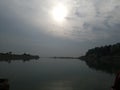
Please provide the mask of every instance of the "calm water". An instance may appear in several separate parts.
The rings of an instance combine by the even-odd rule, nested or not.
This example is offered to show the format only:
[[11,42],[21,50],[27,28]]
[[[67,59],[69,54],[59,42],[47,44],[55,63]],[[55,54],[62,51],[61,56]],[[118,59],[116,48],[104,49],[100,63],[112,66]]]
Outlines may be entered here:
[[5,62],[0,62],[0,78],[8,78],[10,82],[10,90],[110,90],[111,85],[113,84],[114,78],[115,76],[101,71],[97,71],[88,67],[84,61],[82,61],[75,59],[40,59],[38,60],[33,60],[24,62],[22,61],[12,61],[11,63]]

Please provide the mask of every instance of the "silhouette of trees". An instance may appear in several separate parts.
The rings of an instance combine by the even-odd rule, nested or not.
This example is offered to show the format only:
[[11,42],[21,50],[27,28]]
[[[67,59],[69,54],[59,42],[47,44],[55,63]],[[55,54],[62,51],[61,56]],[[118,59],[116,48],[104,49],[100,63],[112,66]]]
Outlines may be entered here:
[[26,53],[19,55],[21,54],[12,54],[12,52],[9,52],[5,53],[0,53],[0,60],[20,60],[18,59],[24,60],[35,59],[39,59],[39,56],[35,55],[26,54]]
[[88,50],[88,51],[85,56],[80,57],[80,59],[85,60],[85,61],[89,67],[93,68],[97,70],[100,70],[111,73],[115,73],[119,71],[120,69],[120,43],[119,43],[112,45],[108,45],[100,47],[96,47],[92,49]]
[[103,56],[120,56],[120,43],[119,43],[112,45],[108,45],[100,47],[96,47],[92,49],[88,50],[88,51],[85,56],[87,57],[92,56],[98,58],[102,57]]

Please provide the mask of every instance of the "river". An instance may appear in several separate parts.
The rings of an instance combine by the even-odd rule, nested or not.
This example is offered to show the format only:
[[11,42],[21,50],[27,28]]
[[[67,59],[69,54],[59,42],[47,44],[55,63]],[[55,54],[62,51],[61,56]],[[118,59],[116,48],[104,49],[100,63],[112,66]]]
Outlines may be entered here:
[[10,88],[10,90],[110,90],[110,89],[113,84],[113,83],[115,76],[114,74],[110,74],[102,71],[100,70],[98,71],[94,69],[89,68],[85,62],[81,60],[75,59],[54,59],[44,58],[42,59],[36,60],[22,61],[18,60],[9,62],[5,62],[5,61],[0,62],[0,78],[5,78],[9,80]]

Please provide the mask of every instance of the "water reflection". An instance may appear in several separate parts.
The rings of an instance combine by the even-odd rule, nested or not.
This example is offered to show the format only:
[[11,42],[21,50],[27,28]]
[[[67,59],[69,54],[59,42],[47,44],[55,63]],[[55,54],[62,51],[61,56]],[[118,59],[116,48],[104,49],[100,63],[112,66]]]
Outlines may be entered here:
[[[86,63],[88,67],[89,65],[89,68],[94,69],[98,71],[101,71],[111,74],[115,73],[114,74],[118,72],[119,70],[120,72],[120,62],[119,61],[117,62],[114,61],[112,60],[108,60],[114,62],[104,62],[99,60],[95,60],[89,59],[91,60],[84,60]],[[28,62],[32,60],[39,60],[37,59],[23,59],[17,60],[7,59],[3,59],[5,60],[0,60],[0,62],[4,62],[11,63],[15,61],[22,61],[23,63]],[[73,58],[73,60],[74,60],[74,59]]]
[[107,73],[114,74],[116,74],[119,70],[120,72],[120,61],[116,60],[118,61],[114,60],[112,60],[108,59],[110,60],[106,62],[104,59],[104,61],[100,60],[95,60],[89,59],[91,60],[85,60],[86,63],[89,67],[98,71],[100,70]]
[[89,68],[85,63],[85,62],[75,59],[42,59],[42,58],[38,60],[30,60],[26,63],[19,62],[19,60],[13,61],[9,64],[5,62],[0,62],[0,77],[7,78],[10,80],[10,90],[109,90],[113,83],[114,76],[106,73],[100,72],[95,71]]
[[39,90],[73,90],[72,86],[72,82],[70,81],[55,81],[51,82],[48,82],[41,85],[41,87],[39,87]]
[[15,61],[17,61],[28,62],[32,60],[39,60],[37,59],[17,59],[19,60],[13,59],[0,59],[0,62],[4,62],[11,63]]

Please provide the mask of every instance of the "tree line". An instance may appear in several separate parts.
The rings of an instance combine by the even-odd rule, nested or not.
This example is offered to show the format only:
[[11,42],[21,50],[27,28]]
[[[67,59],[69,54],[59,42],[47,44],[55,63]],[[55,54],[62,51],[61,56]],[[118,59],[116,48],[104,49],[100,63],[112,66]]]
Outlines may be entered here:
[[88,51],[85,56],[88,57],[94,57],[99,58],[105,56],[109,56],[120,57],[120,43],[119,43],[112,45],[108,45],[100,47],[96,47],[92,49],[88,50]]

